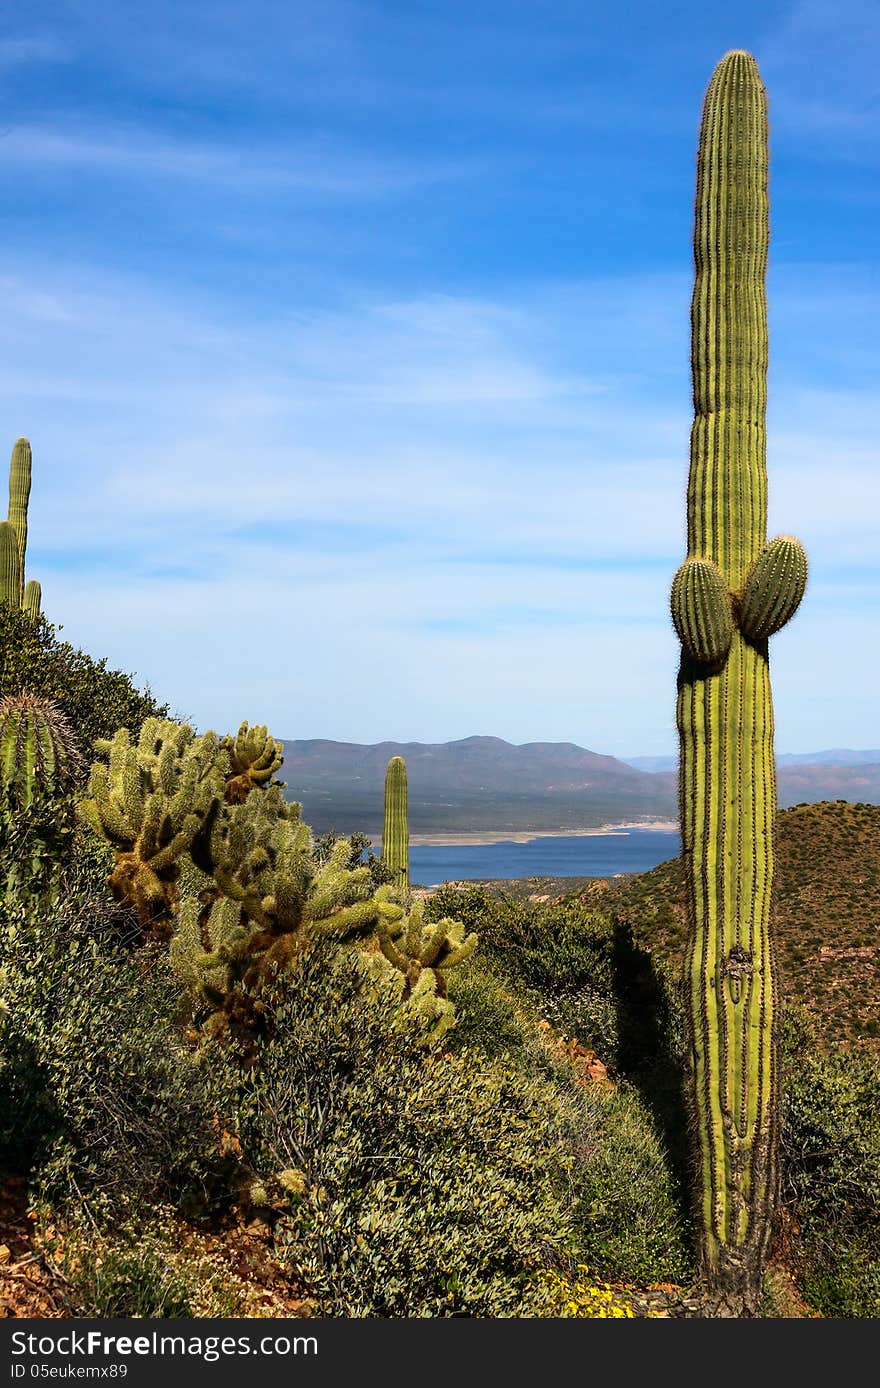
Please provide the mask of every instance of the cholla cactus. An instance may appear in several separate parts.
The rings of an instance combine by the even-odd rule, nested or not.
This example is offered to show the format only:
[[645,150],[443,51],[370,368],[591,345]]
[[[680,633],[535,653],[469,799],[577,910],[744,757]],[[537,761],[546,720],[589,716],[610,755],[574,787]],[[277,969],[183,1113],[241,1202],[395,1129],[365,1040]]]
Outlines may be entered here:
[[57,893],[61,871],[68,854],[74,826],[73,787],[80,756],[69,723],[53,702],[23,692],[0,700],[0,855],[6,899],[18,901],[30,909],[51,903]]
[[382,920],[393,924],[403,916],[403,910],[380,893],[373,895],[369,869],[349,869],[350,846],[347,840],[338,840],[324,865],[317,865],[311,855],[310,831],[300,818],[299,805],[285,803],[278,787],[272,786],[206,820],[190,849],[194,863],[210,880],[198,899],[188,898],[181,905],[179,927],[172,945],[172,963],[197,996],[212,1009],[211,1030],[221,1029],[231,1019],[252,1023],[261,988],[277,972],[285,969],[310,942],[321,936],[347,940],[371,933]]
[[159,938],[169,937],[178,896],[177,887],[181,862],[218,803],[218,738],[212,731],[197,738],[190,726],[150,717],[143,725],[137,746],[132,745],[128,729],[122,728],[112,740],[98,740],[94,747],[109,760],[93,764],[87,796],[78,806],[84,820],[115,847],[116,865],[108,880],[116,898],[132,906],[142,927]]
[[224,797],[228,804],[237,804],[243,802],[254,788],[267,786],[283,761],[283,744],[269,735],[265,725],[256,725],[250,728],[246,721],[241,724],[236,736],[227,735],[221,741],[221,746],[229,755],[229,771],[224,790]]
[[[400,990],[401,1018],[415,1018],[424,1032],[426,1046],[436,1043],[455,1023],[455,1009],[449,1000],[445,972],[471,956],[478,941],[477,934],[466,935],[462,923],[448,918],[427,926],[423,923],[421,903],[415,902],[407,917],[394,921],[380,921],[376,929],[380,953],[366,955],[363,962],[368,975],[376,985],[395,981]],[[386,886],[377,895],[390,893]]]

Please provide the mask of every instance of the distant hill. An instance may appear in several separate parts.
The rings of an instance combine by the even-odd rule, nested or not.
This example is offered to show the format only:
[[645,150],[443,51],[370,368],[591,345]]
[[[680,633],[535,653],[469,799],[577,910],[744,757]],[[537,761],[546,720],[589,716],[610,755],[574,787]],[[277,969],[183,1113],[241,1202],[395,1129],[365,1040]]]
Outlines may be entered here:
[[[833,800],[880,804],[880,752],[855,752],[844,749],[839,752],[828,752],[812,754],[784,754],[777,758],[777,785],[779,806],[785,808],[806,802]],[[633,758],[627,765],[639,764],[638,768],[664,782],[673,794],[677,779],[677,759],[669,757]]]
[[[880,806],[839,802],[795,806],[779,813],[775,913],[783,993],[810,1008],[825,1039],[880,1048]],[[639,943],[666,961],[681,962],[686,936],[684,881],[681,860],[673,859],[646,873],[590,883],[584,890],[586,897],[601,898],[602,907],[630,924]]]
[[[384,778],[389,758],[403,755],[408,767],[410,827],[413,832],[559,830],[654,818],[677,819],[677,777],[674,758],[632,758],[632,763],[599,754],[572,743],[538,742],[516,745],[492,736],[476,736],[441,744],[385,742],[367,745],[323,740],[285,740],[283,775],[290,797],[302,801],[304,817],[320,834],[332,828],[345,834],[357,830],[373,835],[381,832]],[[788,755],[779,758],[779,804],[784,807],[805,802],[842,799],[854,802],[880,803],[880,753],[843,751],[812,754]]]
[[358,829],[371,835],[381,831],[385,771],[390,757],[400,754],[407,763],[411,831],[538,829],[590,827],[627,818],[674,817],[675,791],[673,784],[571,743],[530,743],[517,746],[495,737],[476,736],[441,744],[386,742],[368,745],[321,740],[285,741],[282,775],[291,797],[302,801],[304,818],[320,833],[332,827],[343,833]]
[[[857,750],[841,748],[811,753],[790,753],[776,754],[777,767],[808,766],[831,766],[838,767],[880,765],[880,749],[868,750]],[[627,765],[640,770],[653,773],[676,771],[678,763],[677,756],[635,756],[620,759]]]

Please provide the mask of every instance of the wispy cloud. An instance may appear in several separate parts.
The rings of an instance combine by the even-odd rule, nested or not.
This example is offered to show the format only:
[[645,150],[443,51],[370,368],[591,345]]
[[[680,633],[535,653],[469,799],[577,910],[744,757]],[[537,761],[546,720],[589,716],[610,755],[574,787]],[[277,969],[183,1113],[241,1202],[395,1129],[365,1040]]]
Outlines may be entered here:
[[375,198],[413,188],[472,176],[479,170],[476,162],[383,158],[334,147],[332,142],[299,143],[275,148],[263,141],[255,148],[245,143],[236,148],[231,142],[207,144],[136,129],[72,130],[14,124],[4,132],[0,145],[0,166],[26,169],[30,178],[56,174],[58,170],[98,173],[127,181],[149,179],[185,183],[211,184],[237,192],[283,190],[333,198]]

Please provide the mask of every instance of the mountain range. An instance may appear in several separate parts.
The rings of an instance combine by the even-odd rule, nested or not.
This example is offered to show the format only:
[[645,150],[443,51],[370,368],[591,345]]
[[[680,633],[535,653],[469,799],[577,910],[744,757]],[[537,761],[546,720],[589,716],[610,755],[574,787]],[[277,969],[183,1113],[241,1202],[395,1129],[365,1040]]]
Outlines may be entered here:
[[[285,740],[283,774],[290,797],[302,802],[304,819],[320,834],[332,828],[345,834],[358,830],[373,835],[381,833],[385,770],[391,756],[402,755],[407,765],[411,832],[512,831],[585,828],[620,822],[677,818],[677,777],[674,758],[635,757],[627,761],[591,751],[572,743],[538,742],[515,745],[493,736],[475,736],[440,744],[385,742],[367,745],[326,740]],[[784,755],[777,759],[780,806],[837,799],[880,804],[880,752],[843,751]]]

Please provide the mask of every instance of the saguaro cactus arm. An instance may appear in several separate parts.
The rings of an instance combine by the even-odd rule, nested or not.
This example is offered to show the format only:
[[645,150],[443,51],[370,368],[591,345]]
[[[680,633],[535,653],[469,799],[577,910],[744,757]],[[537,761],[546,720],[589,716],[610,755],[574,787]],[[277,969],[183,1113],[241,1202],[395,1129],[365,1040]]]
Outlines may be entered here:
[[19,606],[19,598],[21,571],[17,533],[15,527],[8,521],[0,521],[0,601],[4,601],[13,606]]

